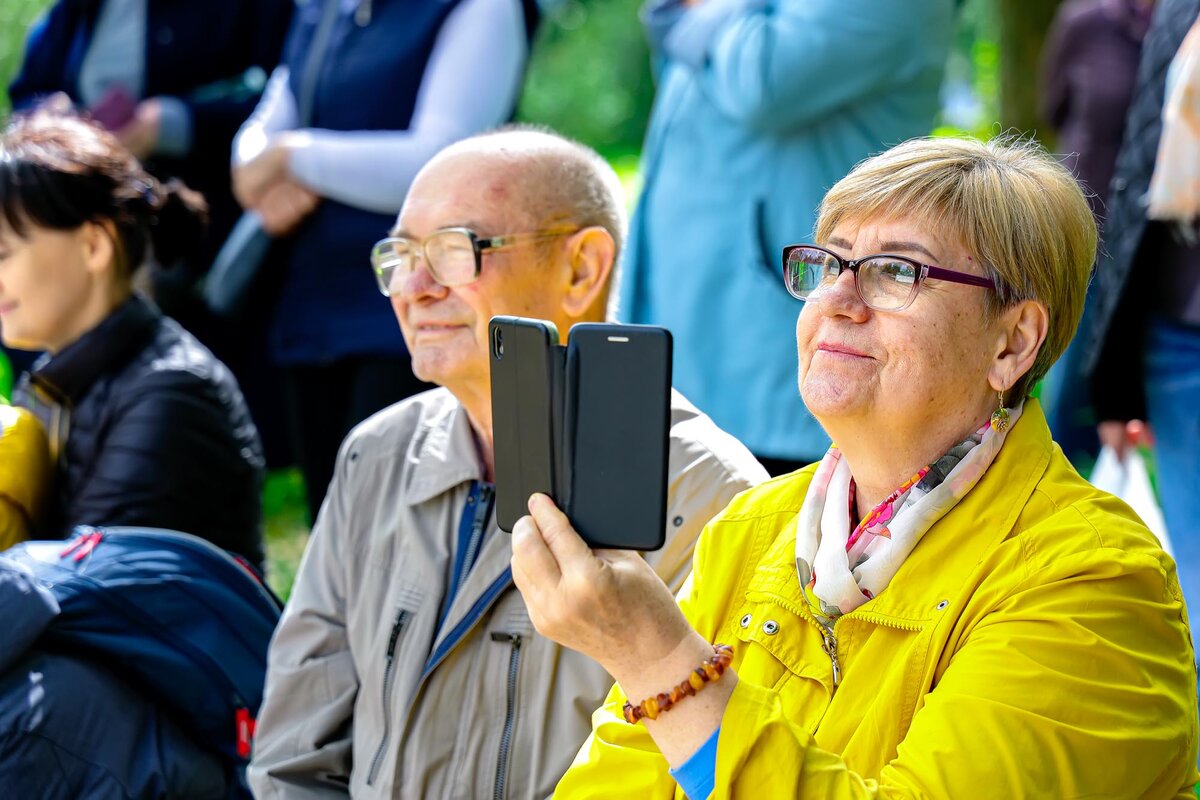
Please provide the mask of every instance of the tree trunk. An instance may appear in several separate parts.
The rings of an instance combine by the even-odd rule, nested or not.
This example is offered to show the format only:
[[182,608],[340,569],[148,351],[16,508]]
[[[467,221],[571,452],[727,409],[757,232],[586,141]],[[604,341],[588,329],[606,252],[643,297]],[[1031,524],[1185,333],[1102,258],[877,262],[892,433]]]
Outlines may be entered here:
[[1040,88],[1040,63],[1043,41],[1061,0],[994,0],[999,23],[1000,75],[1000,120],[1004,128],[1022,134],[1038,134],[1039,138],[1047,137],[1049,132],[1038,113],[1038,95]]

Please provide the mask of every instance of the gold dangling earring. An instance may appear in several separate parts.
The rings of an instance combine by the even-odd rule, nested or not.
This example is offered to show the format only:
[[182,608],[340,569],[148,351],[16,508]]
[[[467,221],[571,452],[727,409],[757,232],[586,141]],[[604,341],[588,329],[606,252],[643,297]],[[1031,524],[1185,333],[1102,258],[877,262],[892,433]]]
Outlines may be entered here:
[[1008,429],[1010,420],[1009,412],[1004,403],[1004,396],[1002,391],[998,392],[999,407],[993,412],[990,422],[991,427],[998,433],[1003,433]]

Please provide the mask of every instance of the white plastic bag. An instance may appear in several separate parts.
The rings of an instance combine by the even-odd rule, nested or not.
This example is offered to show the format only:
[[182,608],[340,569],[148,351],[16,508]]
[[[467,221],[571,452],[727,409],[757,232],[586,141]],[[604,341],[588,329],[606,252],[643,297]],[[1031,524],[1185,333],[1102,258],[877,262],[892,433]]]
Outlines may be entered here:
[[1152,488],[1143,458],[1135,447],[1127,447],[1123,458],[1118,457],[1114,449],[1105,445],[1100,452],[1090,480],[1093,485],[1120,498],[1129,505],[1160,542],[1164,550],[1173,557],[1173,552],[1163,516]]

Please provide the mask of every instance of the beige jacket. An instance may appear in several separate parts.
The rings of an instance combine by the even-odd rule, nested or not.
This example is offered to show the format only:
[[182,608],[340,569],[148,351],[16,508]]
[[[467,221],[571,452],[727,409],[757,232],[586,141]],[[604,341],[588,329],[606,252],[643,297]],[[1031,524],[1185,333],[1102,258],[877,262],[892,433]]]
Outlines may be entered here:
[[[333,481],[302,562],[293,593],[271,646],[265,700],[259,719],[250,779],[258,798],[315,798],[351,794],[357,798],[547,798],[590,731],[590,714],[604,698],[613,680],[595,663],[536,634],[510,574],[511,538],[495,526],[491,498],[466,412],[447,390],[436,389],[398,404],[362,423],[344,442]],[[737,493],[767,478],[762,468],[741,444],[674,392],[672,406],[666,547],[647,558],[669,585],[677,589],[689,571],[692,549],[702,527]]]

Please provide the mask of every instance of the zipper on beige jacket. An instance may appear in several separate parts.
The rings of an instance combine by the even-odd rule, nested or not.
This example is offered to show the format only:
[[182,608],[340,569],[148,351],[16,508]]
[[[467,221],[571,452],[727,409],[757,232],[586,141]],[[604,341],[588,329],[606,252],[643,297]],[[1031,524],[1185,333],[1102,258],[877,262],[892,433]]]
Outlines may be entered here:
[[410,612],[402,607],[397,613],[388,642],[382,694],[383,726],[383,735],[370,764],[366,782],[368,786],[373,785],[376,778],[389,741],[391,728],[390,699],[393,683],[395,654],[398,642],[408,620]]

